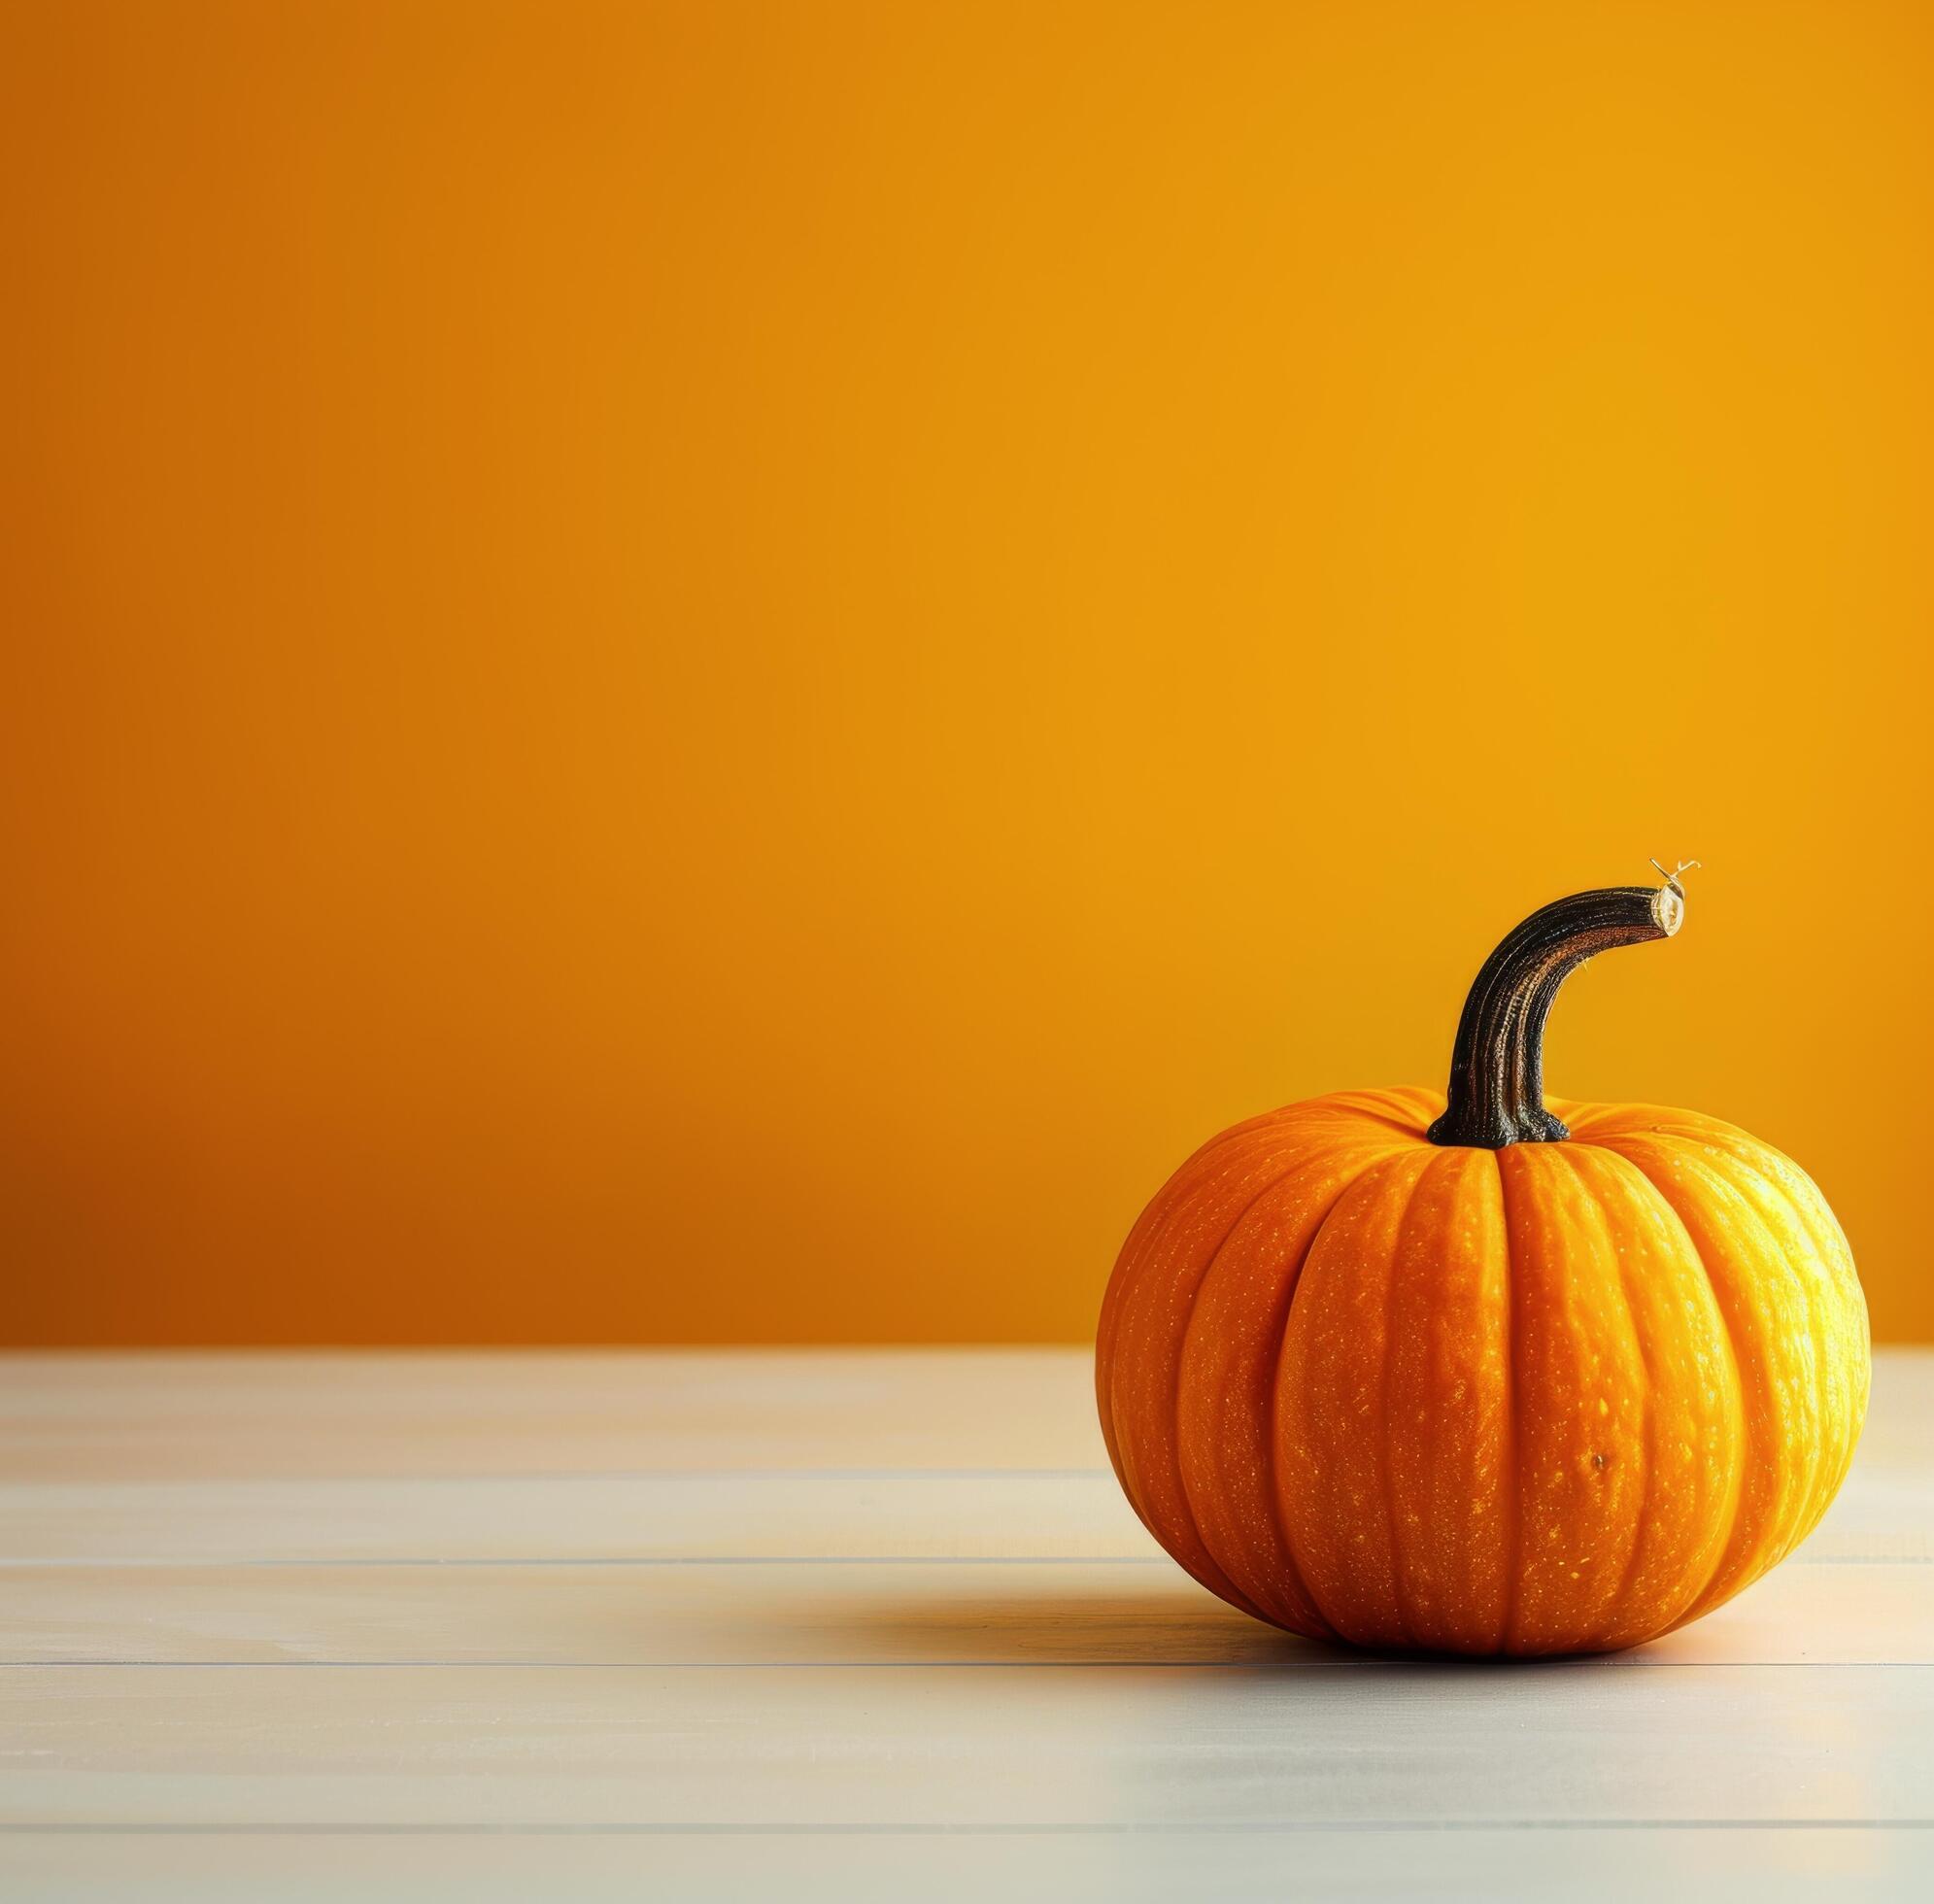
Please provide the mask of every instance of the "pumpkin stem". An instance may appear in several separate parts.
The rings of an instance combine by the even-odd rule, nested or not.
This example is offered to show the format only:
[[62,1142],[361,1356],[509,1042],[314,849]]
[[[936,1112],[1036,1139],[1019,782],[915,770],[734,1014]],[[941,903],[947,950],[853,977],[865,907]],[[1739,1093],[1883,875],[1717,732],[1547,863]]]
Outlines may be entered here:
[[1682,864],[1662,888],[1619,887],[1578,894],[1542,907],[1510,932],[1483,965],[1467,997],[1454,1044],[1445,1111],[1426,1134],[1434,1144],[1496,1148],[1518,1142],[1562,1141],[1571,1135],[1565,1125],[1544,1105],[1543,1063],[1545,1024],[1561,985],[1579,967],[1602,950],[1671,936],[1683,921]]

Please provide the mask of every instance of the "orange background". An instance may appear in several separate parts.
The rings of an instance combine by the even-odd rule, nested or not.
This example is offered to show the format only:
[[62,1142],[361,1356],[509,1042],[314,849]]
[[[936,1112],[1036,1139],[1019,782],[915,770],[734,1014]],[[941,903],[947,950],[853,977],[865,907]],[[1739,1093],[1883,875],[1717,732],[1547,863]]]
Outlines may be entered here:
[[1684,934],[1593,965],[1554,1020],[1553,1090],[1685,1104],[1736,1119],[1805,1162],[1848,1224],[1883,1336],[1934,1335],[1919,1124],[1929,1067],[1927,641],[1934,599],[1934,16],[1916,4],[1029,5],[14,4],[0,28],[5,237],[4,1130],[5,1334],[18,1342],[1080,1338],[1128,1222],[1180,1155],[1223,1123],[1322,1088],[1441,1079],[1463,986],[1501,932],[1540,901],[1696,853]]

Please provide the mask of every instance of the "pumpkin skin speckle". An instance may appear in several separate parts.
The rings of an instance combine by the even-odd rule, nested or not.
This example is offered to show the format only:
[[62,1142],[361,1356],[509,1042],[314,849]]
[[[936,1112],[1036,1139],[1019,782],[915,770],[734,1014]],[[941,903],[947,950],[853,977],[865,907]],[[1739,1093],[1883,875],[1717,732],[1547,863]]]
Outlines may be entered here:
[[1235,1126],[1189,1158],[1149,1206],[1121,1250],[1103,1309],[1096,1360],[1100,1415],[1115,1470],[1135,1509],[1162,1546],[1205,1586],[1258,1617],[1299,1633],[1377,1649],[1525,1656],[1619,1649],[1656,1637],[1717,1607],[1776,1564],[1815,1527],[1845,1478],[1868,1405],[1870,1355],[1866,1308],[1846,1240],[1818,1191],[1793,1162],[1731,1125],[1688,1110],[1552,1102],[1567,1139],[1487,1146],[1430,1139],[1446,1111],[1442,1094],[1404,1088],[1320,1097]]

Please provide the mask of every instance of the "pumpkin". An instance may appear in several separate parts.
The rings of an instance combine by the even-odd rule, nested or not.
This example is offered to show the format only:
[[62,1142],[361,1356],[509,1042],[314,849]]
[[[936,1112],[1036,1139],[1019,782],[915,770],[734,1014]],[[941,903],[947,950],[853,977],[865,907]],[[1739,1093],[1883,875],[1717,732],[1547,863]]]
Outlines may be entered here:
[[1543,1049],[1547,1013],[1565,977],[1600,950],[1671,937],[1685,916],[1680,866],[1665,884],[1584,892],[1542,908],[1503,940],[1473,984],[1457,1033],[1447,1094],[1408,1087],[1320,1096],[1235,1126],[1196,1151],[1154,1199],[1121,1249],[1101,1314],[1096,1374],[1102,1424],[1119,1481],[1152,1535],[1201,1583],[1243,1611],[1299,1634],[1382,1650],[1528,1656],[1617,1649],[1650,1640],[1718,1606],[1779,1561],[1815,1525],[1846,1475],[1869,1398],[1870,1355],[1866,1309],[1845,1236],[1815,1185],[1788,1158],[1729,1124],[1689,1110],[1543,1100]]

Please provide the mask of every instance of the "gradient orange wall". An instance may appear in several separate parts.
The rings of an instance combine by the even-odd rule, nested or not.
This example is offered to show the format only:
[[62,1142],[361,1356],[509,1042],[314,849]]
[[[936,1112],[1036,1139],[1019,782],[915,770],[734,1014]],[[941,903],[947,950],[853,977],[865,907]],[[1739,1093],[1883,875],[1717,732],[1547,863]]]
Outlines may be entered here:
[[1463,985],[1504,927],[1560,891],[1647,877],[1646,855],[1702,857],[1681,937],[1593,966],[1554,1021],[1553,1089],[1687,1104],[1739,1120],[1809,1165],[1851,1232],[1882,1335],[1934,1335],[1926,1237],[1928,643],[1934,600],[1934,16],[1916,4],[1023,5],[15,4],[0,30],[5,215],[4,1175],[5,1335],[18,1342],[1073,1338],[1086,1334],[1121,1233],[1178,1157],[1223,1123],[1321,1088],[1441,1078]]

